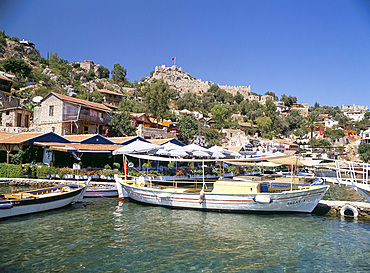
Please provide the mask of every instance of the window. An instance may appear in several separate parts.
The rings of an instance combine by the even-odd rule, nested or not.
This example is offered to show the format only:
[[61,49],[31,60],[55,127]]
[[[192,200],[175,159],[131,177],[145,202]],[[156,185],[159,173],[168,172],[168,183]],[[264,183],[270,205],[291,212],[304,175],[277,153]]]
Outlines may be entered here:
[[54,114],[54,106],[49,106],[49,116],[53,116]]

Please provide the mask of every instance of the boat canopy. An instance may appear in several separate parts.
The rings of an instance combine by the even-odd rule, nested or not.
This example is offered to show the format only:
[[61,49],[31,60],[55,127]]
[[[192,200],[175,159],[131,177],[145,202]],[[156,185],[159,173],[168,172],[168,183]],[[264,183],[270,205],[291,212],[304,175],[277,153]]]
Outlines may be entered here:
[[126,154],[126,156],[129,156],[141,159],[151,160],[155,161],[180,162],[209,162],[222,161],[231,164],[239,165],[239,163],[252,162],[265,161],[269,161],[273,159],[283,158],[290,157],[290,155],[282,155],[266,157],[243,158],[235,159],[226,159],[228,160],[221,159],[217,160],[213,159],[195,159],[175,158],[171,158],[156,156],[149,155],[135,154]]

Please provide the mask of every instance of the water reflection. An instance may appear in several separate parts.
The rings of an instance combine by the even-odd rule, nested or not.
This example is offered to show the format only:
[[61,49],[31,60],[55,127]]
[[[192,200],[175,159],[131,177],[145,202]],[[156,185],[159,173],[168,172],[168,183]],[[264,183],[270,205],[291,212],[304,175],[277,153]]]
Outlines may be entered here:
[[83,204],[71,206],[58,210],[0,221],[0,233],[2,240],[0,247],[0,272],[29,271],[45,272],[56,271],[87,271],[92,272],[113,271],[136,272],[215,272],[230,271],[235,272],[256,271],[297,271],[310,272],[341,271],[349,268],[353,271],[360,271],[369,266],[370,256],[369,223],[365,223],[301,214],[268,215],[234,214],[169,209],[132,203],[121,203],[114,199],[87,199]]

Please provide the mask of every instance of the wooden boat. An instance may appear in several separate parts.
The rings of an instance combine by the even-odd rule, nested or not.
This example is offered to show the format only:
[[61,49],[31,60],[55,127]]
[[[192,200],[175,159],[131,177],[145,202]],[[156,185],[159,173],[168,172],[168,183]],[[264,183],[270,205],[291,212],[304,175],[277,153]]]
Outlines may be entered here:
[[288,212],[312,212],[315,207],[325,194],[329,186],[296,186],[283,189],[279,188],[261,188],[261,183],[235,181],[231,180],[227,181],[217,181],[213,184],[213,188],[187,188],[167,186],[159,186],[151,185],[137,181],[124,180],[122,177],[116,176],[117,186],[121,197],[128,197],[136,201],[144,203],[169,207],[222,211],[241,211]]
[[8,194],[0,194],[0,218],[2,218],[20,215],[38,212],[60,208],[76,202],[81,202],[87,188],[87,186],[90,181],[90,179],[84,184],[72,184],[40,189],[24,192]]
[[89,186],[87,189],[85,195],[83,196],[87,198],[102,197],[117,197],[118,195],[117,187],[115,186]]
[[[318,185],[296,186],[292,184],[288,187],[282,188],[273,188],[267,183],[248,181],[226,180],[219,180],[212,183],[203,183],[202,188],[196,188],[182,187],[175,184],[170,186],[156,185],[154,181],[148,182],[128,180],[126,177],[115,175],[116,182],[119,194],[119,198],[127,197],[136,201],[149,204],[169,207],[218,211],[253,212],[302,212],[311,213],[330,186]],[[148,158],[148,156],[139,156],[142,158]],[[180,161],[186,161],[184,158]],[[158,160],[157,156],[154,160]]]

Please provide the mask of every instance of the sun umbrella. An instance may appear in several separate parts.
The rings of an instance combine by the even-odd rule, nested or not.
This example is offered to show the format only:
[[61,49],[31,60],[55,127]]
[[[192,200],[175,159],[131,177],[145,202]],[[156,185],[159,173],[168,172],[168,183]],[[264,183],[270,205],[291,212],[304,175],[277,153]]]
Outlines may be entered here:
[[208,151],[213,152],[219,152],[223,153],[225,149],[219,146],[215,146],[217,145],[213,146],[212,147],[208,149]]
[[206,152],[202,151],[193,151],[192,154],[193,156],[200,157],[207,157],[211,156]]
[[179,145],[178,145],[168,142],[162,145],[160,145],[161,147],[162,148],[168,151],[171,150],[177,149],[181,149],[183,147]]
[[169,153],[170,156],[176,156],[183,157],[188,156],[188,153],[180,149],[176,149],[174,150],[170,150]]
[[188,145],[187,145],[183,147],[186,151],[190,152],[197,151],[202,151],[206,152],[209,150],[205,148],[195,144],[190,144]]
[[160,149],[156,151],[155,154],[158,155],[170,155],[170,152],[164,149]]
[[216,151],[212,153],[211,157],[214,158],[218,159],[227,157],[222,153],[217,151]]
[[139,140],[135,140],[129,144],[116,150],[114,150],[112,154],[114,155],[127,154],[138,153],[142,153],[151,152],[159,149],[160,147],[161,146],[157,145],[143,141]]

